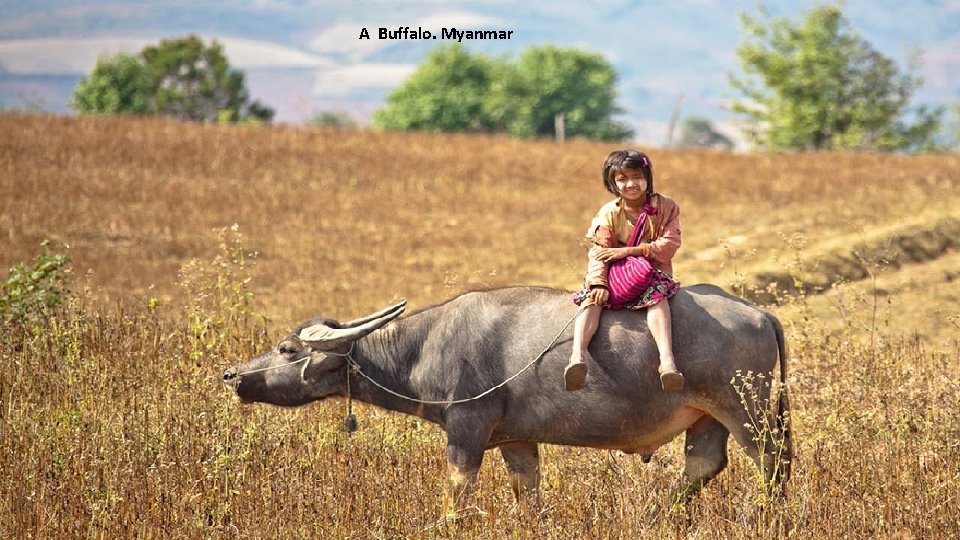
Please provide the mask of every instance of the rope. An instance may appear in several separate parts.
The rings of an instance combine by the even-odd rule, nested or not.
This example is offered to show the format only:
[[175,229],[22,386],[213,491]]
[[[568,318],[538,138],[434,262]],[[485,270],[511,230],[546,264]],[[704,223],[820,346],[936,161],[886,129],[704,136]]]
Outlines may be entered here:
[[[242,377],[251,374],[284,368],[305,362],[313,358],[313,354],[310,354],[296,361],[284,364],[280,364],[263,368],[241,372],[236,374],[235,377]],[[351,355],[355,341],[351,346],[347,353],[343,353],[325,352],[324,354],[336,356],[346,357],[352,360]],[[301,376],[303,376],[303,372],[306,368],[306,364],[301,371]]]
[[577,312],[561,329],[546,348],[531,361],[513,375],[509,377],[502,382],[473,397],[454,400],[424,400],[408,396],[397,392],[385,387],[364,373],[348,351],[346,356],[351,368],[358,374],[380,389],[396,397],[417,403],[429,405],[448,405],[459,404],[474,401],[482,398],[496,390],[503,387],[510,382],[518,377],[539,361],[556,343],[559,338],[587,306],[581,306]]

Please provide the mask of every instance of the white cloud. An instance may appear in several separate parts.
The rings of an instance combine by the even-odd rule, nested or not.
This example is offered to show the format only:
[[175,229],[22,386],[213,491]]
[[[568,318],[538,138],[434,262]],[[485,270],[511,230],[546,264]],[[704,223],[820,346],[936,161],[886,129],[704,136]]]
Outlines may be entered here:
[[[402,64],[362,63],[365,57],[403,41],[379,39],[379,26],[365,26],[359,23],[341,23],[328,28],[310,41],[309,48],[319,54],[337,56],[343,59],[346,64],[339,67],[322,69],[318,74],[312,93],[315,97],[342,97],[358,90],[374,88],[379,89],[394,88],[415,71],[416,65]],[[396,22],[380,23],[389,31],[395,31],[405,26],[416,31],[425,30],[439,36],[443,28],[495,28],[506,24],[500,19],[462,11],[435,13],[428,16],[405,21],[401,24]],[[361,32],[365,27],[371,39],[360,39]]]
[[[16,75],[53,74],[84,74],[91,70],[100,56],[120,52],[137,53],[148,45],[158,43],[160,39],[138,38],[51,38],[39,39],[0,41],[0,67]],[[232,67],[240,69],[275,68],[279,67],[294,68],[329,67],[333,63],[320,57],[292,48],[268,42],[240,39],[228,37],[214,38],[202,36],[207,43],[215,39],[222,44]]]
[[[22,13],[15,15],[5,14],[0,19],[0,35],[39,35],[52,31],[56,33],[59,29],[75,27],[90,19],[104,16],[119,20],[126,20],[142,17],[149,12],[149,6],[128,4],[115,1],[100,3],[93,1],[73,4],[62,2],[58,3],[67,5],[59,6],[57,2],[51,2],[49,6],[35,1],[29,10],[18,10]],[[3,4],[10,0],[0,0],[0,14],[4,11]]]
[[[460,11],[435,14],[409,21],[386,23],[376,26],[363,23],[342,23],[329,27],[310,41],[309,45],[310,49],[319,53],[344,55],[349,61],[360,61],[365,57],[378,51],[403,42],[394,40],[382,40],[378,38],[379,28],[383,27],[390,31],[396,31],[404,26],[414,30],[423,29],[439,36],[443,28],[491,28],[505,24],[501,19]],[[360,39],[361,32],[365,27],[371,39]]]
[[417,65],[395,64],[358,64],[319,71],[312,93],[315,97],[339,97],[346,96],[359,89],[374,88],[391,88],[399,84],[416,69]]
[[297,49],[268,42],[231,38],[216,38],[219,42],[223,44],[225,52],[232,66],[243,69],[282,67],[329,67],[335,64],[324,58],[301,51]]
[[442,28],[450,28],[454,27],[463,30],[472,28],[493,29],[494,26],[505,24],[501,19],[467,12],[448,12],[429,16],[416,21],[416,25],[432,31],[440,32]]
[[55,39],[0,41],[0,65],[6,70],[19,75],[44,74],[79,74],[88,72],[95,64],[98,56],[123,52],[136,53],[151,41],[147,39],[111,39],[107,38],[87,39]]
[[291,7],[289,2],[282,0],[252,0],[252,7],[259,9],[287,9]]
[[341,24],[330,27],[309,42],[309,49],[322,54],[345,54],[358,59],[388,46],[391,42],[377,40],[377,28],[366,27],[372,39],[360,39],[361,32],[364,26],[359,24]]

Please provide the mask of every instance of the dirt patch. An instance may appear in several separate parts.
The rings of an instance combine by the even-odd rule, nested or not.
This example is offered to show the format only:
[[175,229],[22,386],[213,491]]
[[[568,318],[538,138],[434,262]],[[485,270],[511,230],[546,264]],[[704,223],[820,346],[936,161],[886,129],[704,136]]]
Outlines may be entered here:
[[940,257],[960,245],[960,219],[949,217],[940,220],[929,226],[910,226],[882,238],[859,243],[846,250],[834,250],[805,261],[804,270],[798,273],[784,270],[756,272],[748,279],[744,294],[753,301],[763,303],[774,303],[782,295],[795,295],[801,292],[808,294],[818,294],[829,289],[834,283],[857,281],[867,278],[881,270],[897,269],[906,264],[926,262]]

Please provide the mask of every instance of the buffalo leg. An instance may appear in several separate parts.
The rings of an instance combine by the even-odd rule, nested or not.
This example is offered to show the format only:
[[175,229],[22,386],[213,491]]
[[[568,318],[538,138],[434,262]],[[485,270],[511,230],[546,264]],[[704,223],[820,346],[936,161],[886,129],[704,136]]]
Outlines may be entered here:
[[477,429],[481,426],[494,424],[482,422],[482,416],[468,409],[458,409],[449,411],[447,421],[447,444],[446,451],[448,466],[448,480],[444,509],[445,513],[456,513],[475,489],[477,477],[491,429]]
[[725,426],[710,416],[704,416],[686,430],[684,480],[679,489],[674,492],[673,502],[681,504],[685,503],[705,485],[719,474],[727,466],[727,441],[730,433]]
[[784,477],[782,473],[784,469],[783,460],[788,459],[779,436],[771,431],[771,427],[775,425],[776,419],[774,415],[757,407],[749,411],[742,410],[728,419],[722,419],[724,424],[733,436],[758,467],[763,475],[767,491],[772,494],[781,490]]
[[475,490],[477,476],[482,460],[483,452],[482,448],[478,453],[454,444],[447,444],[448,477],[444,509],[445,513],[454,513]]
[[540,480],[538,447],[536,443],[517,442],[501,445],[500,450],[510,476],[511,487],[516,499],[519,503],[523,493],[528,492],[536,499],[538,495],[538,489]]

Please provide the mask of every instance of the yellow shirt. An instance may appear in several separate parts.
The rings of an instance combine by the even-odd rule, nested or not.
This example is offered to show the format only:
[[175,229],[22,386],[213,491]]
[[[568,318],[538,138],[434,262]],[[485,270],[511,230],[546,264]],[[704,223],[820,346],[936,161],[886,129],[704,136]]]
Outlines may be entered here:
[[[639,242],[648,244],[650,249],[650,260],[654,267],[672,275],[672,259],[681,243],[679,207],[670,197],[655,193],[650,200],[657,212],[649,217],[650,223]],[[593,242],[598,227],[605,227],[614,233],[622,246],[626,246],[635,224],[627,218],[622,199],[618,197],[602,206],[592,221],[586,237]]]
[[[587,239],[592,241],[599,226],[605,227],[614,233],[618,239],[621,246],[626,246],[635,226],[635,221],[631,220],[627,217],[627,213],[623,207],[622,198],[618,198],[603,205],[592,220],[586,235]],[[649,241],[651,227],[647,226],[640,241]]]

